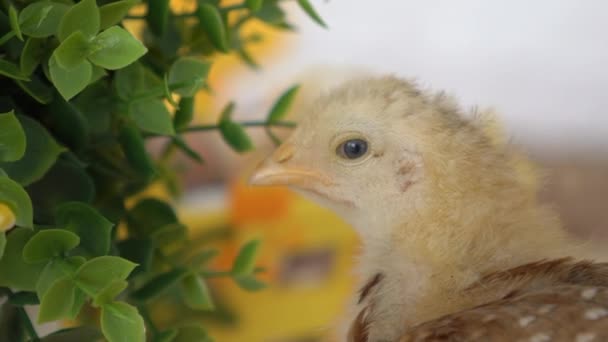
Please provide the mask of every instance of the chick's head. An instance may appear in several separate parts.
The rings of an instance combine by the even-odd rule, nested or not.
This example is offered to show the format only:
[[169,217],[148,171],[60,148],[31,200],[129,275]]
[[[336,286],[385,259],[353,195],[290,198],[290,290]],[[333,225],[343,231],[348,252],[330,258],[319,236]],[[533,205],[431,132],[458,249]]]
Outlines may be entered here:
[[429,200],[435,197],[433,191],[443,190],[443,196],[449,196],[473,183],[484,182],[475,175],[485,166],[495,168],[500,157],[480,128],[460,116],[451,99],[441,94],[432,94],[421,91],[413,83],[393,77],[359,79],[348,82],[321,97],[302,118],[294,132],[276,151],[257,168],[249,182],[258,185],[287,185],[336,212],[356,227],[365,225],[384,226],[403,220],[426,207]]

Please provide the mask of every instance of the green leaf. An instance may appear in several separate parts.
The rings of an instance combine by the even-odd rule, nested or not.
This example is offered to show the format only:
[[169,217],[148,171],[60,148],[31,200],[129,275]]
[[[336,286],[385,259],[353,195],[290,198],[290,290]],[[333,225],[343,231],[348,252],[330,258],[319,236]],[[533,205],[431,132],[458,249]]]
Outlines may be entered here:
[[90,79],[89,84],[93,84],[94,83],[100,79],[108,75],[107,74],[107,73],[103,68],[93,65],[91,80]]
[[90,38],[95,37],[99,31],[100,27],[100,16],[99,9],[96,4],[96,0],[83,0],[72,6],[64,15],[60,22],[57,35],[60,41],[67,39],[73,32],[81,32],[85,37]]
[[134,120],[138,127],[143,130],[149,132],[164,135],[174,135],[175,133],[172,122],[171,115],[162,100],[158,99],[153,99],[149,100],[142,100],[133,102],[129,108],[130,117]]
[[6,245],[6,237],[5,232],[0,232],[0,259],[1,259],[4,253],[4,252]]
[[38,323],[43,323],[69,317],[74,301],[76,287],[74,283],[70,277],[67,276],[55,282],[47,291],[41,301],[39,314],[38,315]]
[[223,52],[228,52],[227,41],[227,37],[225,28],[225,24],[217,7],[207,3],[204,3],[198,6],[197,13],[200,24],[207,33],[215,48]]
[[91,178],[81,165],[70,159],[59,159],[40,181],[35,182],[26,188],[31,197],[35,210],[34,212],[37,223],[44,224],[52,223],[54,219],[54,211],[59,204],[70,201],[75,201],[91,203],[95,195],[95,186]]
[[162,36],[166,29],[170,13],[169,0],[148,0],[148,9],[146,17],[146,21],[152,33],[157,36]]
[[91,46],[91,44],[82,32],[76,31],[64,40],[55,50],[53,54],[59,66],[63,69],[70,70],[78,66],[84,62],[89,53]]
[[77,202],[62,203],[57,209],[56,216],[56,224],[76,234],[80,237],[80,244],[78,248],[88,257],[94,257],[108,254],[110,247],[110,243],[113,224],[92,207],[86,204]]
[[173,91],[184,97],[190,97],[194,95],[205,82],[210,68],[211,64],[192,57],[181,57],[173,63],[169,71],[168,78],[169,87]]
[[[176,329],[169,329],[171,330],[166,330],[158,333],[151,342],[172,342],[174,339],[178,334],[178,330]],[[190,341],[194,341],[196,340],[192,340]]]
[[12,30],[18,38],[19,40],[24,41],[23,37],[19,24],[18,13],[14,6],[10,5],[8,10],[10,26]]
[[117,24],[121,22],[123,18],[127,15],[129,10],[135,5],[139,3],[139,0],[122,0],[103,5],[99,8],[100,14],[100,28],[103,30],[107,28]]
[[232,121],[225,120],[227,121],[220,121],[219,128],[223,138],[235,151],[240,152],[245,152],[251,150],[253,147],[251,140],[242,126]]
[[61,20],[70,7],[63,3],[48,1],[38,1],[30,4],[22,10],[19,16],[19,21],[22,32],[26,35],[37,38],[44,38],[56,34]]
[[211,250],[206,250],[192,257],[189,261],[190,267],[197,269],[211,260],[219,254],[219,251],[216,249],[209,249]]
[[180,327],[178,334],[172,342],[213,342],[213,340],[200,325],[190,325],[188,326]]
[[136,127],[128,125],[123,127],[120,131],[118,138],[127,159],[130,165],[139,175],[144,181],[150,181],[156,172],[154,165],[145,147],[143,138]]
[[246,0],[245,3],[248,8],[253,12],[255,12],[259,10],[262,6],[263,2],[263,0]]
[[13,305],[19,306],[32,305],[37,305],[41,304],[38,298],[34,292],[22,291],[14,293],[9,297],[9,303]]
[[30,37],[26,41],[20,56],[20,68],[23,75],[31,75],[32,73],[40,63],[48,48],[47,46],[47,40],[38,38]]
[[74,301],[69,313],[68,314],[68,318],[72,320],[75,320],[78,316],[82,308],[86,302],[88,298],[88,297],[81,289],[77,288],[76,288],[75,292]]
[[189,125],[193,118],[194,110],[194,106],[195,101],[194,97],[181,97],[178,108],[175,113],[173,120],[173,125],[176,130],[180,130],[185,128]]
[[244,62],[251,68],[255,70],[259,69],[259,65],[253,58],[244,48],[241,48],[237,50],[238,55],[241,59]]
[[83,257],[77,256],[60,259],[54,259],[47,263],[40,275],[37,281],[35,290],[39,299],[42,300],[42,299],[52,285],[57,281],[65,276],[74,274],[79,267],[86,261]]
[[322,27],[327,28],[326,24],[325,23],[322,19],[316,12],[308,0],[299,0],[297,1],[300,7],[306,12],[309,17]]
[[27,76],[23,74],[19,67],[15,64],[4,59],[0,59],[0,74],[13,79],[20,80],[28,81],[29,79]]
[[102,336],[98,329],[92,327],[86,326],[77,326],[79,327],[62,329],[45,336],[40,339],[41,342],[72,342],[95,341],[99,341]]
[[145,342],[145,324],[137,309],[130,305],[122,302],[114,302],[106,304],[102,307],[101,318],[101,327],[104,335],[109,342]]
[[292,103],[299,89],[299,85],[295,85],[297,86],[293,86],[283,93],[280,97],[275,103],[269,113],[267,117],[267,122],[272,123],[279,121],[284,117]]
[[57,144],[55,140],[45,128],[37,121],[25,116],[19,115],[17,117],[25,133],[27,144],[26,142],[25,154],[18,161],[12,162],[0,162],[0,166],[14,180],[25,186],[37,181],[44,176],[56,161],[58,157],[65,149]]
[[86,60],[71,69],[62,68],[57,62],[55,54],[49,59],[49,68],[51,80],[59,92],[66,101],[70,99],[82,91],[88,85],[92,75],[92,65]]
[[214,305],[205,281],[201,277],[194,273],[190,273],[181,280],[181,291],[185,304],[189,307],[196,310],[214,310]]
[[249,291],[258,291],[267,287],[266,286],[265,284],[259,281],[252,275],[247,275],[249,276],[241,276],[233,277],[234,280],[239,287],[244,290]]
[[220,115],[220,122],[227,121],[231,121],[232,119],[232,115],[234,111],[235,107],[235,103],[231,101],[225,106]]
[[86,289],[86,293],[98,294],[109,285],[116,280],[124,280],[137,265],[125,259],[114,256],[100,256],[88,261],[77,270],[75,278],[79,287]]
[[148,281],[140,288],[131,294],[131,298],[137,301],[146,301],[155,298],[182,278],[187,274],[187,270],[183,269],[173,269],[173,270],[160,274],[156,276]]
[[30,77],[30,81],[25,81],[17,80],[16,82],[18,86],[35,100],[41,104],[49,104],[53,99],[54,92],[52,88],[40,80],[37,74],[31,74]]
[[146,272],[150,270],[152,262],[154,250],[154,246],[150,238],[140,239],[131,238],[126,240],[120,241],[117,245],[121,257],[131,261],[139,265],[132,273],[131,276],[133,276],[140,272]]
[[12,287],[15,290],[34,291],[37,280],[45,265],[43,264],[28,264],[23,261],[22,252],[23,248],[34,233],[31,229],[18,227],[10,231],[7,235],[7,240],[4,254],[0,262],[0,286]]
[[13,180],[5,176],[0,176],[0,202],[8,206],[16,217],[16,225],[22,227],[33,228],[33,216],[32,203],[28,194],[20,185]]
[[255,267],[255,262],[260,244],[260,240],[252,240],[243,245],[240,250],[235,260],[231,273],[236,276],[246,276],[252,274]]
[[91,62],[106,69],[113,70],[122,68],[134,62],[146,53],[147,49],[140,41],[135,38],[128,32],[118,26],[113,26],[102,32],[92,41],[92,51],[88,57]]
[[279,25],[285,23],[285,15],[284,11],[280,8],[278,4],[278,0],[264,0],[262,5],[260,9],[255,14],[259,19],[269,24],[274,25]]
[[115,300],[116,295],[117,296],[127,288],[128,282],[124,280],[115,280],[107,286],[94,298],[93,303],[95,306],[100,307]]
[[129,100],[133,95],[144,90],[144,69],[140,62],[135,62],[126,67],[116,71],[114,77],[114,86],[119,97],[125,100]]
[[[74,153],[78,153],[88,146],[90,135],[90,127],[82,110],[73,104],[68,102],[60,96],[56,96],[51,103],[48,104],[47,109],[48,129],[53,132],[57,139],[66,144]],[[107,109],[112,110],[111,107]]]
[[76,234],[62,229],[48,229],[37,232],[24,247],[23,254],[24,261],[28,263],[36,263],[46,261],[54,257],[58,257],[79,245],[80,239]]
[[178,223],[178,219],[176,214],[172,207],[165,202],[154,198],[145,198],[138,202],[127,214],[127,220],[129,232],[135,236],[144,237],[151,236],[154,232],[163,227],[170,224]]
[[26,137],[22,128],[13,111],[5,113],[0,113],[0,162],[9,162],[18,160],[23,157],[26,147]]

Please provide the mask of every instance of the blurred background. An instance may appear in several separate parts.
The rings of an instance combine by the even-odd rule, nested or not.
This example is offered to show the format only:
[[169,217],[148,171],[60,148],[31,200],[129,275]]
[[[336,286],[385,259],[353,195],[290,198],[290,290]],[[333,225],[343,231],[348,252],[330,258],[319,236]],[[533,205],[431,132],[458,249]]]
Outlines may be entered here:
[[[222,107],[230,100],[236,100],[235,120],[262,119],[278,95],[292,84],[302,83],[294,108],[293,119],[297,121],[298,110],[324,90],[345,79],[363,73],[390,73],[417,80],[426,87],[445,90],[457,97],[465,107],[492,107],[498,111],[513,142],[519,145],[547,169],[547,185],[542,196],[559,210],[568,229],[587,238],[608,239],[608,212],[605,200],[608,189],[608,109],[608,74],[607,1],[543,0],[534,1],[514,0],[507,2],[476,0],[447,1],[331,0],[312,2],[329,27],[328,31],[312,23],[297,7],[294,1],[284,1],[284,7],[297,27],[298,34],[277,33],[262,24],[252,23],[248,29],[264,32],[269,37],[250,52],[261,62],[259,71],[251,70],[233,56],[221,57],[212,71],[209,82],[216,95],[200,94],[202,107],[197,108],[197,123],[214,123]],[[218,313],[204,317],[217,341],[320,341],[327,327],[337,321],[352,289],[352,257],[357,249],[357,239],[347,226],[334,216],[284,189],[251,189],[243,181],[256,162],[274,147],[262,131],[251,128],[257,151],[240,156],[227,147],[216,132],[190,133],[189,142],[207,161],[202,165],[192,164],[184,157],[174,163],[184,181],[184,195],[178,205],[184,221],[189,224],[196,239],[221,246],[226,253],[217,262],[229,265],[240,244],[253,236],[263,240],[261,262],[268,272],[264,276],[269,285],[265,291],[249,293],[221,280],[210,283],[220,302]],[[154,314],[158,320],[174,316],[169,302]],[[161,188],[150,190],[158,196],[166,196]],[[289,131],[276,129],[276,134],[285,137]]]

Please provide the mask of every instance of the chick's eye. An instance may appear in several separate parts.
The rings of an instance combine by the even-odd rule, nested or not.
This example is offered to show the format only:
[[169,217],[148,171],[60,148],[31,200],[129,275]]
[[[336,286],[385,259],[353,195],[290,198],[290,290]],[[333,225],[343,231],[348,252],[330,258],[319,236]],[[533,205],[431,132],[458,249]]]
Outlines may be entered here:
[[352,139],[346,141],[339,146],[337,151],[339,155],[345,158],[350,159],[356,159],[361,157],[365,155],[368,150],[368,144],[365,140],[359,139]]

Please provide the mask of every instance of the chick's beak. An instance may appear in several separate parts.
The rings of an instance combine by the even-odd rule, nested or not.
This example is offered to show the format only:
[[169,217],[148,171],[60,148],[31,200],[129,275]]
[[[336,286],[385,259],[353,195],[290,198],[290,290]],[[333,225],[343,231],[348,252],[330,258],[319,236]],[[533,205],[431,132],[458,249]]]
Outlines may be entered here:
[[304,188],[310,188],[316,183],[320,182],[322,184],[327,185],[331,183],[328,177],[317,171],[313,170],[309,170],[294,164],[293,159],[295,152],[295,146],[290,143],[284,143],[269,157],[263,161],[254,171],[249,180],[249,185],[286,185]]

